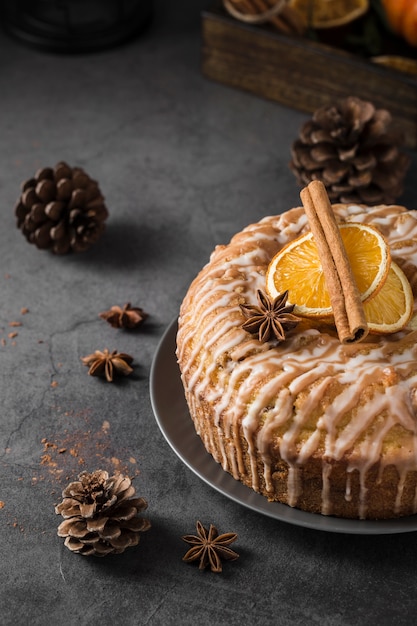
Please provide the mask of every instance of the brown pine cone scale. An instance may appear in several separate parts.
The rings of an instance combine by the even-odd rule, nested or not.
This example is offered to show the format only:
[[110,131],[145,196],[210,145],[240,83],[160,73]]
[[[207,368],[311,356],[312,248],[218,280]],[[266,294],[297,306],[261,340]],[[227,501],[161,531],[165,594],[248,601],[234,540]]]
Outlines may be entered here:
[[95,243],[103,233],[108,212],[97,182],[92,179],[79,167],[72,167],[61,161],[53,168],[48,167],[38,170],[34,177],[23,183],[21,195],[15,207],[17,225],[28,241],[41,249],[47,249],[57,254],[64,254],[72,252],[82,252]]

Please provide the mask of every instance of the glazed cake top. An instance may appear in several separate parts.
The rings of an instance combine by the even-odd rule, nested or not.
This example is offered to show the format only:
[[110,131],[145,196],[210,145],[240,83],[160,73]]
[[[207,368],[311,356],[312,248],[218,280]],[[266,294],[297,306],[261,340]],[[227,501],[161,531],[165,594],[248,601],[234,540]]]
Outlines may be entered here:
[[[406,329],[393,335],[369,335],[362,343],[342,346],[333,328],[303,323],[290,332],[285,342],[262,343],[242,329],[243,320],[239,304],[256,304],[257,289],[265,290],[265,273],[272,258],[285,244],[309,229],[304,211],[300,206],[278,216],[267,217],[234,236],[228,245],[217,246],[208,263],[193,282],[184,300],[179,318],[178,353],[185,390],[209,402],[216,414],[216,421],[225,438],[234,436],[237,424],[241,424],[250,453],[257,450],[264,462],[265,485],[271,485],[270,464],[271,446],[279,447],[279,455],[290,467],[289,489],[291,502],[297,499],[296,469],[312,456],[323,458],[323,478],[326,464],[343,459],[348,463],[348,472],[359,470],[365,492],[365,475],[368,468],[381,460],[381,473],[388,464],[396,465],[402,481],[409,469],[417,469],[417,329],[414,316]],[[392,259],[406,272],[415,296],[417,292],[417,213],[398,206],[382,206],[367,208],[355,205],[333,205],[338,221],[370,223],[380,230],[390,245]],[[222,465],[237,477],[240,464],[238,453],[235,467],[227,467],[226,453]],[[253,488],[257,488],[257,473],[254,466],[252,474]],[[326,494],[322,511],[326,512]],[[402,498],[398,489],[398,506]]]

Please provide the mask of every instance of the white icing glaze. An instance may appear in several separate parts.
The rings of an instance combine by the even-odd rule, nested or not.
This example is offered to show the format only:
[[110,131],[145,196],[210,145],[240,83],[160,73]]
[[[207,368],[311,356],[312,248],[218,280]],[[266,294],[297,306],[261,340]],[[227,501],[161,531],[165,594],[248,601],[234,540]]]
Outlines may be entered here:
[[[300,493],[300,469],[307,460],[316,456],[322,458],[322,513],[332,514],[330,485],[333,463],[347,458],[345,499],[348,503],[352,498],[351,482],[354,473],[358,472],[360,489],[358,515],[365,518],[367,507],[366,474],[378,461],[380,478],[385,468],[394,462],[400,477],[394,511],[401,511],[401,499],[407,474],[411,470],[417,470],[416,400],[417,388],[417,332],[410,329],[392,336],[368,336],[366,343],[348,347],[341,345],[334,333],[297,327],[283,344],[262,344],[243,330],[239,303],[256,303],[256,291],[264,288],[265,272],[271,257],[284,245],[307,228],[305,213],[299,208],[275,217],[267,217],[235,236],[229,246],[217,246],[209,262],[194,281],[184,301],[180,314],[177,353],[182,371],[182,378],[192,414],[191,398],[205,398],[214,412],[218,435],[204,443],[215,456],[217,441],[218,461],[236,478],[245,472],[244,453],[239,442],[239,425],[241,423],[250,458],[252,488],[259,490],[257,459],[262,458],[266,490],[274,490],[270,459],[271,440],[279,441],[279,455],[288,465],[288,503],[295,506]],[[340,220],[374,224],[389,241],[394,259],[400,263],[412,283],[417,271],[417,212],[397,207],[376,207],[366,210],[362,207],[336,205],[335,210]],[[407,431],[410,445],[393,456],[385,442],[391,429],[398,426]],[[326,399],[330,389],[334,396],[330,404]]]

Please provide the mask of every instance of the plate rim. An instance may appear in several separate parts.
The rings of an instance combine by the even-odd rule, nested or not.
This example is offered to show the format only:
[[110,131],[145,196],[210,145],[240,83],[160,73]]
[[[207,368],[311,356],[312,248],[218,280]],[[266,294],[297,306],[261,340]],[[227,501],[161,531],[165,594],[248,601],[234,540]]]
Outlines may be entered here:
[[[385,520],[360,520],[334,517],[303,511],[278,502],[270,502],[263,496],[236,480],[222,468],[205,449],[201,440],[195,431],[183,391],[175,352],[178,317],[175,317],[165,329],[155,351],[150,370],[150,400],[156,422],[163,436],[173,451],[184,464],[205,483],[226,497],[246,508],[268,517],[297,526],[328,532],[339,533],[369,535],[396,534],[417,531],[417,515]],[[176,385],[178,397],[174,398],[181,409],[182,415],[175,415],[176,419],[183,418],[182,426],[186,428],[187,433],[194,435],[191,449],[187,449],[172,436],[169,421],[174,412],[161,409],[162,389],[166,386],[167,380],[165,375],[167,367],[169,372],[168,383]],[[197,464],[192,452],[205,453],[201,456],[204,466]]]

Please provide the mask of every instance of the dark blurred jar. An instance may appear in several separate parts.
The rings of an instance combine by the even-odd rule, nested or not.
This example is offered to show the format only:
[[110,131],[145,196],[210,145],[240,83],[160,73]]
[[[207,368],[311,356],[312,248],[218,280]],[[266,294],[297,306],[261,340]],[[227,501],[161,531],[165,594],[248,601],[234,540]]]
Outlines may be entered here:
[[46,50],[65,53],[97,51],[118,45],[140,34],[149,25],[152,14],[152,0],[1,0],[1,22],[6,31],[28,44]]

